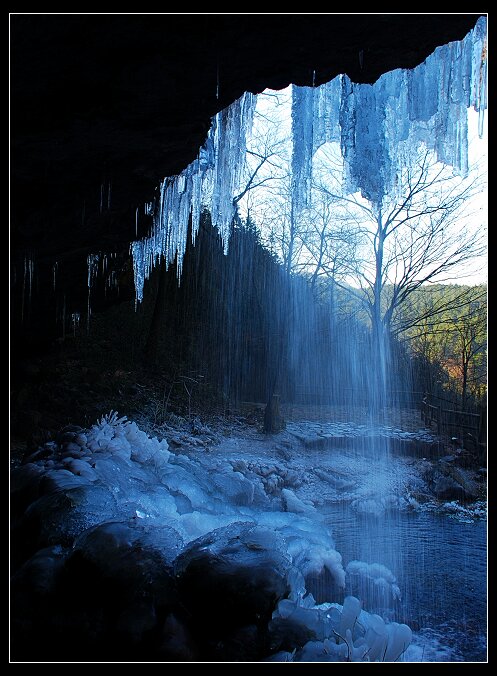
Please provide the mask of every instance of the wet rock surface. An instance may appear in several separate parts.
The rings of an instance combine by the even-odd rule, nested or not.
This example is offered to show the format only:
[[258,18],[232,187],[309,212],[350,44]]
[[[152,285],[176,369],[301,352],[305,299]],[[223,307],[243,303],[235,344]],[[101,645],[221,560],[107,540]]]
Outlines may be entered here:
[[[190,614],[192,631],[203,652],[212,658],[235,659],[261,659],[267,649],[267,626],[277,602],[289,595],[291,589],[288,579],[292,567],[292,563],[282,536],[269,529],[241,523],[217,530],[191,543],[175,562],[175,572],[181,597]],[[205,608],[209,608],[209,622],[205,622]]]

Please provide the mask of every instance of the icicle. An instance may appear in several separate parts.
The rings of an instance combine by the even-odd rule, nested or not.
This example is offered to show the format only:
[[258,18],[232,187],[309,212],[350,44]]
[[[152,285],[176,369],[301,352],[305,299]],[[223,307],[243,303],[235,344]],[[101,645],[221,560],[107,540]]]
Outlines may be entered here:
[[62,340],[65,340],[66,319],[66,296],[64,293],[63,298],[62,319]]
[[73,337],[77,336],[76,335],[76,329],[79,328],[80,320],[80,313],[76,312],[71,314],[71,323],[73,331]]
[[31,306],[32,294],[33,279],[34,269],[34,262],[33,260],[29,258],[28,261],[28,279],[29,283],[28,300],[28,308],[32,307]]
[[56,275],[58,268],[58,263],[57,261],[53,264],[52,268],[53,280],[53,289],[55,292],[56,288]]
[[191,229],[192,235],[192,243],[195,244],[196,238],[200,223],[202,193],[202,181],[200,172],[196,172],[192,178],[192,212],[191,217],[192,225]]
[[161,184],[159,201],[157,209],[149,208],[155,217],[150,237],[131,244],[136,297],[137,303],[142,301],[144,283],[154,266],[162,259],[167,267],[176,261],[178,278],[181,276],[183,257],[186,250],[189,220],[191,216],[192,238],[194,242],[199,227],[201,210],[203,206],[210,210],[213,224],[220,231],[225,252],[227,252],[231,226],[234,215],[233,199],[239,189],[245,158],[247,136],[251,129],[256,100],[254,95],[247,93],[229,107],[220,112],[214,119],[207,139],[197,158],[178,176],[166,178]]
[[23,281],[21,299],[21,323],[23,323],[24,319],[24,310],[25,300],[26,278],[26,257],[24,260],[24,266]]
[[111,270],[107,276],[105,281],[104,288],[104,294],[107,298],[107,292],[113,289],[119,288],[118,284],[117,275],[115,270]]
[[484,112],[487,106],[487,55],[486,26],[481,19],[475,29],[478,37],[475,42],[474,55],[475,70],[478,69],[478,60],[479,62],[479,69],[477,74],[477,87],[474,105],[475,110],[479,113],[478,124],[478,129],[479,137],[482,138],[484,129]]
[[[21,322],[24,322],[25,308],[27,306],[28,315],[31,306],[32,294],[34,267],[34,261],[29,256],[25,256],[23,266],[23,284],[22,288],[21,311]],[[27,305],[26,303],[26,294],[27,295]]]
[[292,166],[292,202],[296,215],[309,204],[311,189],[312,159],[314,146],[313,129],[314,89],[309,87],[292,87],[292,133],[293,143]]
[[[315,86],[315,71],[312,80],[313,87],[292,87],[292,208],[296,218],[310,202],[313,157],[317,149],[326,142],[339,142],[344,160],[343,190],[350,194],[359,191],[379,209],[384,197],[398,190],[400,172],[414,159],[421,144],[434,151],[438,160],[454,167],[455,171],[464,175],[468,169],[467,150],[467,108],[472,104],[479,113],[480,134],[483,129],[483,117],[486,104],[486,20],[483,16],[464,40],[440,47],[413,71],[397,70],[384,74],[374,85],[354,84],[345,74],[320,87]],[[131,244],[137,303],[142,300],[144,283],[154,265],[163,260],[167,267],[176,261],[179,277],[186,247],[189,218],[191,223],[193,242],[197,233],[202,207],[209,209],[227,252],[234,210],[233,200],[240,183],[245,158],[246,138],[251,129],[256,97],[246,94],[215,116],[206,141],[197,158],[178,176],[163,179],[157,203],[146,203],[145,213],[152,214],[154,219],[150,237]],[[219,97],[219,67],[218,63],[216,93]],[[108,207],[110,203],[110,185],[109,181]]]
[[89,254],[87,257],[87,284],[89,289],[91,289],[92,284],[97,274],[98,270],[98,264],[100,260],[100,254]]
[[87,257],[87,283],[88,287],[87,304],[87,332],[88,334],[90,329],[91,309],[91,290],[93,281],[97,275],[98,269],[98,265],[100,258],[100,254],[89,254]]
[[130,244],[130,251],[133,263],[133,267],[135,290],[135,297],[136,301],[141,302],[143,299],[143,290],[145,278],[145,257],[144,253],[145,245],[145,240],[134,242]]
[[[467,108],[472,104],[479,113],[479,134],[483,132],[483,117],[486,106],[486,19],[482,16],[464,40],[439,47],[421,64],[411,71],[397,70],[386,73],[373,85],[352,83],[346,75],[318,88],[292,87],[292,128],[293,144],[292,167],[292,200],[297,212],[308,205],[313,156],[319,146],[328,141],[339,140],[344,160],[344,191],[350,193],[360,190],[362,195],[379,207],[385,195],[395,190],[400,172],[410,160],[414,159],[421,144],[434,151],[438,160],[452,166],[456,172],[465,175],[468,169],[467,126]],[[337,111],[340,126],[337,130]]]
[[108,185],[107,204],[107,210],[110,210],[111,206],[111,182],[109,179]]
[[138,234],[138,208],[137,206],[135,213],[135,235],[137,238]]
[[245,158],[246,142],[247,133],[251,130],[256,100],[254,95],[246,94],[216,116],[217,121],[214,140],[215,150],[215,160],[213,168],[213,193],[210,207],[213,223],[218,229],[222,238],[225,252],[227,252],[231,225],[234,214],[233,199],[239,186]]

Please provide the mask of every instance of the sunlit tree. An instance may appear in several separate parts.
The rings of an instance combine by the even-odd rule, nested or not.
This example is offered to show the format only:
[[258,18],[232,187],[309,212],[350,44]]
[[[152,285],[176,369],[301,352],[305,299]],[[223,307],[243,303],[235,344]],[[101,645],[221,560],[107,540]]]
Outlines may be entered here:
[[484,225],[474,221],[478,216],[469,212],[468,204],[482,187],[476,172],[466,179],[454,177],[450,169],[436,162],[429,151],[422,152],[412,167],[406,167],[399,178],[396,194],[384,196],[381,204],[373,204],[358,195],[343,196],[324,180],[323,171],[315,189],[333,198],[341,229],[347,222],[357,244],[352,253],[341,260],[342,271],[348,278],[347,290],[361,302],[369,316],[374,332],[391,334],[405,328],[406,317],[400,312],[409,296],[423,285],[460,280],[461,268],[485,251]]

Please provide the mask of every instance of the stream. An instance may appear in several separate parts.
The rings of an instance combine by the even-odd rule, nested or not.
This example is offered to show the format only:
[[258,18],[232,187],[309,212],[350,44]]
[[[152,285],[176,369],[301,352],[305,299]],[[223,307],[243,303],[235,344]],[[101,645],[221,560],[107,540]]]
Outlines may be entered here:
[[[408,624],[414,631],[413,643],[404,658],[411,661],[449,661],[480,662],[486,660],[486,627],[487,621],[486,598],[486,520],[477,520],[472,523],[465,523],[445,515],[401,512],[387,518],[360,514],[344,505],[327,510],[327,521],[332,528],[337,549],[342,554],[344,567],[352,560],[382,563],[396,575],[402,598],[388,609],[381,606],[376,595],[362,585],[355,585],[348,578],[346,591],[361,598],[365,609],[383,615],[390,614],[390,619]],[[358,532],[367,534],[358,538]]]

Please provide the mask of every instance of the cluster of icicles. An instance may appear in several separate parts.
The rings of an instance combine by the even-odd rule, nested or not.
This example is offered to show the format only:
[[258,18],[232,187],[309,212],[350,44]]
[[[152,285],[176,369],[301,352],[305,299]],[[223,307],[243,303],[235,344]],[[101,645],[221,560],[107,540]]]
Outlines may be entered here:
[[[407,625],[394,622],[386,624],[380,616],[362,611],[360,602],[356,597],[350,596],[346,597],[342,608],[337,604],[323,604],[317,607],[312,607],[312,597],[307,608],[304,600],[300,605],[288,598],[279,602],[277,610],[273,614],[273,620],[282,619],[308,628],[310,632],[316,636],[317,640],[307,642],[297,656],[298,661],[394,662],[399,660],[411,643],[412,631]],[[272,661],[293,661],[295,654],[282,652],[272,657]]]
[[[479,132],[483,134],[483,115],[486,105],[486,19],[482,16],[464,40],[441,46],[414,70],[398,69],[385,74],[373,85],[354,83],[344,74],[319,87],[292,87],[292,201],[297,211],[308,204],[312,171],[312,159],[317,149],[326,142],[339,142],[344,160],[344,194],[359,191],[373,203],[380,206],[384,196],[395,191],[399,171],[408,164],[421,144],[434,151],[438,159],[464,175],[468,168],[467,109],[472,105],[479,113]],[[176,260],[179,278],[181,272],[190,219],[193,243],[197,234],[202,208],[208,209],[227,250],[234,211],[233,199],[239,190],[257,97],[246,92],[241,98],[215,116],[207,139],[198,156],[180,175],[166,178],[160,186],[160,196],[153,205],[154,223],[150,237],[131,243],[137,301],[142,301],[144,284],[154,266],[162,259],[168,267]]]

